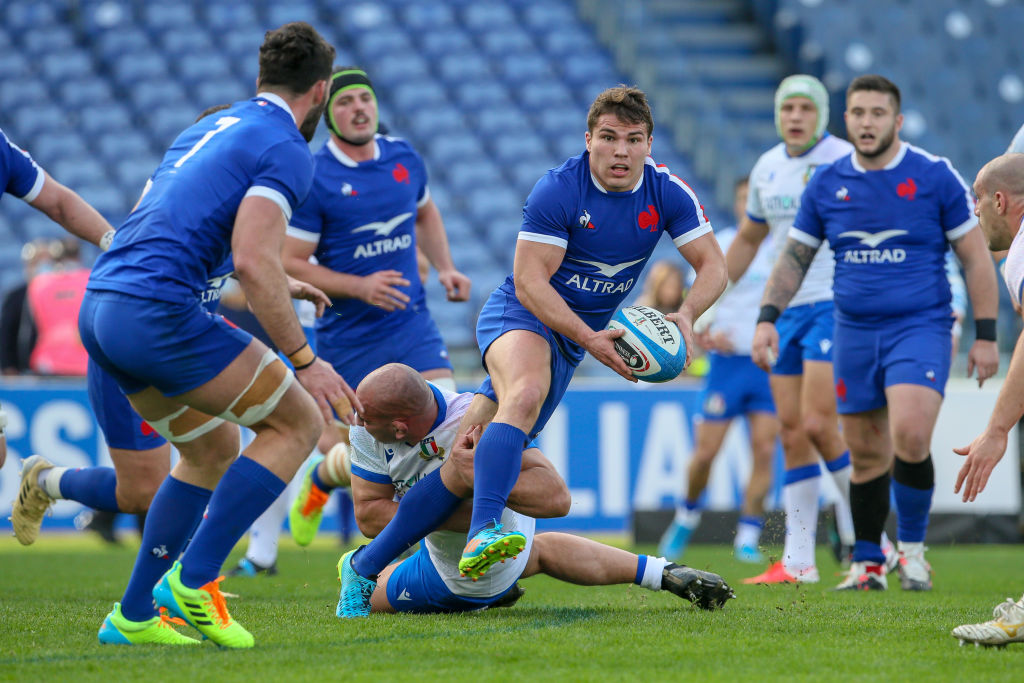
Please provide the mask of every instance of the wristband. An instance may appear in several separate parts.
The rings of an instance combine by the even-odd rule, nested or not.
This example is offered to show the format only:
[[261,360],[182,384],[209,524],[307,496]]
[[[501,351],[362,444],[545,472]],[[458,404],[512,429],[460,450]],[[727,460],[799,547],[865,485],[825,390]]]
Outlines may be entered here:
[[781,313],[780,308],[770,304],[761,306],[758,318],[756,323],[766,322],[774,324],[776,320],[780,317]]
[[115,230],[112,229],[105,232],[98,244],[99,248],[103,251],[107,251],[111,245],[113,239],[115,235]]
[[975,319],[975,339],[979,340],[995,342],[997,338],[996,329],[996,319],[990,318]]
[[287,354],[287,358],[292,364],[295,370],[300,370],[310,366],[316,360],[316,356],[310,347],[308,341],[291,353]]

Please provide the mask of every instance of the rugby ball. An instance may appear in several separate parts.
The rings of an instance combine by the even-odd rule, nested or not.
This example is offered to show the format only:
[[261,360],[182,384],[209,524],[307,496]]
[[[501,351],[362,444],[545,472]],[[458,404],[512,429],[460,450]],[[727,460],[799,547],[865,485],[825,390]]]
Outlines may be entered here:
[[686,355],[686,345],[676,324],[666,319],[663,314],[651,307],[636,305],[620,309],[608,324],[607,329],[624,329],[626,334],[614,340],[615,348],[635,377],[646,382],[665,382],[675,378],[683,371]]

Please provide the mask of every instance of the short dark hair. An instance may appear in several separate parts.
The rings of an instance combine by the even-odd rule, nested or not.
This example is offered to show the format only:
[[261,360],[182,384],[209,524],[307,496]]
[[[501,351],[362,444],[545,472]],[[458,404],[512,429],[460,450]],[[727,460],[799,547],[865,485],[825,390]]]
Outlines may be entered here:
[[734,191],[738,190],[742,187],[749,186],[749,176],[743,176],[736,179],[734,183]]
[[867,74],[856,77],[850,84],[846,93],[847,102],[854,92],[863,91],[874,91],[888,94],[892,97],[895,107],[896,113],[899,113],[901,108],[901,96],[899,88],[890,80],[880,75],[874,74]]
[[638,88],[622,84],[605,90],[596,97],[589,110],[587,121],[588,130],[592,132],[598,120],[602,115],[611,114],[623,121],[634,124],[639,123],[646,125],[648,136],[653,133],[654,122],[645,93]]
[[259,51],[259,65],[258,88],[281,87],[296,95],[307,92],[317,81],[327,80],[330,76],[336,50],[307,22],[291,22],[267,33]]
[[215,113],[222,111],[231,107],[233,105],[224,103],[209,107],[199,114],[193,123],[197,123],[201,120]]

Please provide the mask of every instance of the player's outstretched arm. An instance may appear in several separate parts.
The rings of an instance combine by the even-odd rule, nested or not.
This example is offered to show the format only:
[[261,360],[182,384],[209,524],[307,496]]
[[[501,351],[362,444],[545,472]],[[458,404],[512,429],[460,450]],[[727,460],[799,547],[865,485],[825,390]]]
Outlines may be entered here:
[[359,402],[352,390],[330,365],[315,356],[298,358],[296,352],[309,348],[304,333],[295,314],[290,295],[288,280],[282,265],[280,254],[285,232],[285,218],[277,204],[259,195],[243,198],[238,210],[232,234],[232,252],[236,275],[249,304],[261,325],[276,346],[292,356],[299,382],[315,399],[327,424],[333,420],[332,405],[341,419],[351,424],[353,420],[352,407],[359,408]]
[[383,270],[364,276],[338,272],[327,267],[309,262],[309,258],[316,250],[316,243],[288,236],[285,240],[282,252],[282,262],[286,271],[290,276],[315,286],[332,298],[347,298],[358,299],[387,311],[404,310],[406,304],[410,299],[408,295],[396,288],[410,284],[400,271],[392,270]]
[[[71,189],[61,184],[46,173],[43,185],[38,195],[29,204],[41,211],[72,234],[82,239],[104,248],[109,247],[109,240],[113,234],[113,227],[89,204]],[[100,244],[108,233],[110,234],[105,245]]]
[[694,282],[679,310],[666,316],[678,326],[683,335],[687,350],[686,366],[693,358],[692,350],[694,346],[693,333],[693,322],[698,318],[721,296],[727,286],[726,264],[718,242],[711,232],[685,244],[678,249],[683,258],[694,268],[696,275]]
[[1024,334],[1018,338],[1011,360],[1009,370],[998,395],[994,409],[985,430],[967,446],[954,449],[955,453],[966,457],[955,482],[954,493],[963,491],[962,498],[963,502],[971,502],[983,491],[993,469],[1002,457],[1007,446],[1009,432],[1024,415]]
[[[965,280],[975,319],[979,321],[986,320],[991,322],[985,323],[990,329],[983,333],[994,332],[995,323],[998,313],[998,286],[992,259],[980,227],[976,227],[952,242],[952,246],[963,267]],[[967,377],[976,369],[979,388],[989,378],[995,375],[998,369],[999,355],[995,339],[980,339],[978,334],[968,353]]]
[[418,211],[416,222],[416,233],[418,245],[430,263],[438,272],[438,278],[445,290],[449,301],[468,301],[470,293],[471,283],[470,279],[456,269],[452,259],[448,240],[440,212],[433,200],[429,199]]
[[725,255],[729,282],[737,282],[746,272],[756,255],[763,241],[769,233],[768,223],[751,220],[748,216],[744,216],[741,220],[735,237],[732,241]]
[[638,382],[614,348],[613,340],[623,334],[624,330],[593,330],[586,325],[551,285],[550,279],[560,266],[565,254],[565,249],[559,246],[519,239],[517,243],[513,271],[516,292],[520,302],[548,327],[573,340],[602,363],[630,382]]

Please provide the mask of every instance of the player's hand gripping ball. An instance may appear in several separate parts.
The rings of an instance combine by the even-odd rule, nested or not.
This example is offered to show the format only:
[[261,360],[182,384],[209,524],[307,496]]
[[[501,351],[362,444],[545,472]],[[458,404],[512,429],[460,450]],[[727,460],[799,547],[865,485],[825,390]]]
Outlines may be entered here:
[[624,329],[626,334],[614,340],[615,349],[634,375],[641,381],[657,383],[672,380],[682,372],[686,357],[686,346],[681,332],[674,322],[667,320],[658,310],[645,306],[631,306],[620,309],[609,323],[607,329]]

